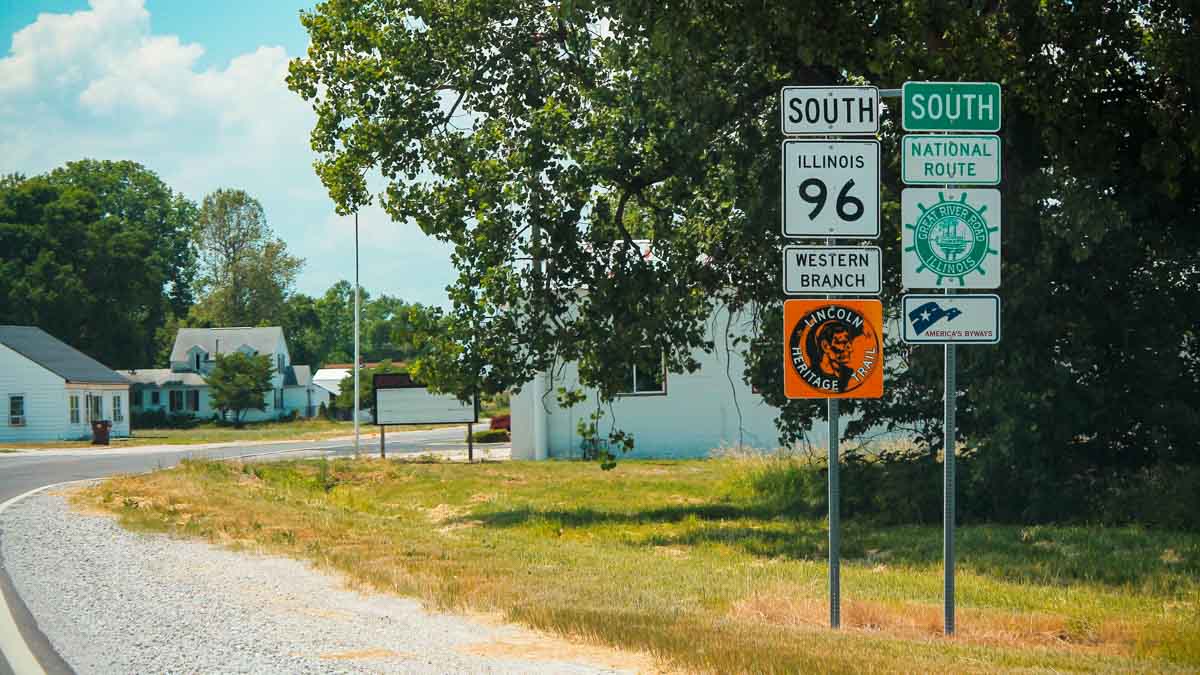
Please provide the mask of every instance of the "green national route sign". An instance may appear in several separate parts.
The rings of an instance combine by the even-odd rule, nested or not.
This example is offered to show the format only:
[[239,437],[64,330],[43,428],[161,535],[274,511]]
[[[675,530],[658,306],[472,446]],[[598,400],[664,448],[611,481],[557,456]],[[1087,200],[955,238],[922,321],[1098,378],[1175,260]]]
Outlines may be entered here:
[[905,82],[902,89],[903,130],[908,131],[997,132],[1001,125],[1001,92],[999,83],[971,82]]

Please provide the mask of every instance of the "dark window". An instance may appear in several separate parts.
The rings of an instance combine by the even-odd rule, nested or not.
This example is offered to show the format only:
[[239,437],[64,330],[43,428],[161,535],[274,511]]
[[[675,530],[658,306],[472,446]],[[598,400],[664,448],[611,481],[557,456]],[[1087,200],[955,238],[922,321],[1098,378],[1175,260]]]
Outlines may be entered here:
[[156,406],[161,404],[161,398],[160,391],[155,390],[151,392],[151,404]]
[[199,390],[190,390],[187,392],[188,404],[188,409],[194,412],[199,412]]
[[621,395],[653,394],[666,394],[665,362],[660,354],[635,354],[635,361],[626,366],[625,383]]
[[25,426],[26,422],[25,413],[24,396],[18,395],[9,396],[9,424],[12,426]]
[[198,373],[201,369],[201,362],[202,356],[199,352],[194,355],[195,365],[195,369]]
[[168,392],[169,394],[169,405],[170,411],[175,412],[183,410],[183,391],[173,390]]

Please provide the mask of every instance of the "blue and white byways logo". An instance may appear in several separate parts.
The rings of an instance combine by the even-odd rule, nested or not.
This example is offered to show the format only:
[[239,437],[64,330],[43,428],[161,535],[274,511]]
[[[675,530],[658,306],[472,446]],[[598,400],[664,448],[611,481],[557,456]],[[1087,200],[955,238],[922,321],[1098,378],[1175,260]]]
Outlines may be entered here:
[[916,335],[920,334],[943,319],[950,321],[962,314],[960,310],[955,308],[943,309],[935,300],[923,304],[909,312],[908,316]]

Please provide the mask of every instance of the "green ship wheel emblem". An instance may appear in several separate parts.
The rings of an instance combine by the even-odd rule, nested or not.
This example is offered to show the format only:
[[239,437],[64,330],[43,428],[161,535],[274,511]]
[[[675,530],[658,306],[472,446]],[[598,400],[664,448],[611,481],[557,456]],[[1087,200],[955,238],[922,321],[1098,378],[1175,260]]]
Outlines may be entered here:
[[937,285],[941,286],[944,279],[957,279],[960,286],[965,286],[965,277],[975,271],[982,275],[987,273],[981,266],[989,253],[998,255],[998,251],[990,247],[990,234],[999,231],[999,227],[989,227],[985,218],[986,204],[976,208],[966,203],[967,193],[963,193],[958,201],[946,200],[944,193],[938,192],[938,202],[931,207],[918,203],[921,214],[915,224],[905,224],[905,228],[914,231],[913,245],[904,249],[915,253],[920,263],[916,271],[919,273],[928,269],[937,275]]

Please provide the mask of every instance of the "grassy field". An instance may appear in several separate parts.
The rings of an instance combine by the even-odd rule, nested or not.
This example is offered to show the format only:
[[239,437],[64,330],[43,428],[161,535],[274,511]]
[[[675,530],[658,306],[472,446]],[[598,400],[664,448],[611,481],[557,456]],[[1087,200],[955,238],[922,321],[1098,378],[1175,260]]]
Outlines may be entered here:
[[939,527],[879,527],[863,521],[848,521],[843,530],[843,631],[827,630],[825,523],[782,517],[752,488],[754,475],[778,468],[763,460],[626,461],[609,473],[585,463],[488,463],[475,465],[339,459],[263,464],[195,462],[149,475],[114,479],[75,496],[78,503],[115,512],[127,527],[201,538],[235,547],[288,554],[345,574],[356,585],[420,598],[434,608],[499,612],[512,621],[582,639],[652,653],[667,668],[720,672],[994,672],[998,670],[1192,671],[1200,667],[1200,536],[1129,528],[974,526],[959,528],[958,637],[941,637],[941,533]]
[[[190,429],[133,429],[131,438],[114,438],[111,443],[112,447],[156,445],[177,445],[226,442],[306,440],[353,435],[353,421],[332,421],[321,418],[314,418],[283,422],[248,423],[240,429],[207,422]],[[92,447],[90,441],[50,441],[33,443],[0,443],[0,450],[22,448],[57,448]],[[360,423],[360,432],[364,435],[377,436],[378,430],[373,424]],[[459,425],[441,425],[405,426],[402,430],[415,430]],[[401,430],[400,427],[389,427],[389,431]]]

